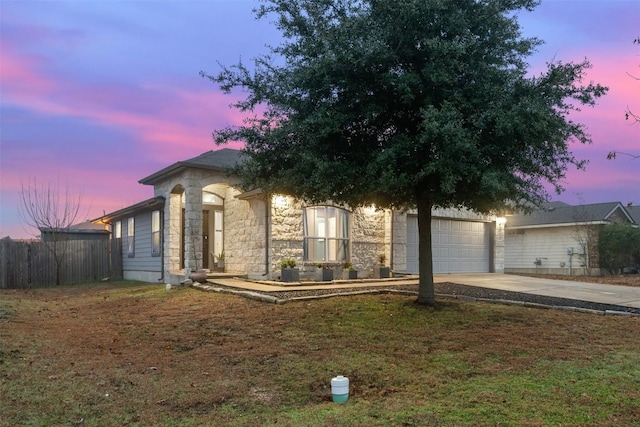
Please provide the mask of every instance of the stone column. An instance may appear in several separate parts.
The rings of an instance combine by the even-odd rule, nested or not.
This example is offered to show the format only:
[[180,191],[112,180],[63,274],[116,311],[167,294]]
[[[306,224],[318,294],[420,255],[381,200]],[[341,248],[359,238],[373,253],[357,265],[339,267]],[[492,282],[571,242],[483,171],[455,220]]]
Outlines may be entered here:
[[494,261],[494,272],[500,274],[504,274],[505,252],[505,225],[506,221],[504,217],[499,217],[496,219],[495,232]]
[[397,211],[393,211],[393,240],[392,244],[393,252],[393,271],[406,271],[407,235],[407,214]]
[[203,223],[202,212],[203,207],[202,198],[202,190],[199,185],[190,184],[185,190],[185,233],[184,237],[185,247],[185,274],[188,274],[189,270],[192,271],[203,268],[202,257],[202,221]]
[[180,252],[182,249],[181,245],[182,223],[181,219],[182,213],[181,198],[181,194],[169,193],[165,209],[164,256],[164,262],[165,276],[168,277],[172,272],[174,274],[183,268],[180,262],[181,258]]

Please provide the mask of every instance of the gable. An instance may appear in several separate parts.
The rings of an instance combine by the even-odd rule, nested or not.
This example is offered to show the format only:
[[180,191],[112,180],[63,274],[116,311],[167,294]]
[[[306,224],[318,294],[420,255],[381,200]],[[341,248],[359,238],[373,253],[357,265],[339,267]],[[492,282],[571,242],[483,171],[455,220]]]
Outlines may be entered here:
[[177,162],[159,171],[140,180],[139,183],[146,185],[153,185],[167,178],[177,174],[187,169],[192,168],[210,170],[215,171],[228,172],[242,161],[242,151],[228,148],[218,150],[212,150],[190,159]]

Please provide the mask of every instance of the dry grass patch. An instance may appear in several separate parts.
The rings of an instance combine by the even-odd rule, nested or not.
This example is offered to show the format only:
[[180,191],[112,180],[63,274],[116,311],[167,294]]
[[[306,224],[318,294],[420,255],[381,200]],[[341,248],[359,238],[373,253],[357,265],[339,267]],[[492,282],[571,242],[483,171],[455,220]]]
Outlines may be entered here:
[[[412,298],[389,295],[347,297],[275,306],[232,296],[182,289],[166,292],[160,285],[114,284],[29,291],[3,291],[0,302],[0,425],[256,425],[315,426],[354,425],[628,425],[640,424],[640,317],[617,317],[445,300],[435,308],[416,307]],[[338,373],[351,378],[351,398],[345,406],[331,403],[329,380]]]

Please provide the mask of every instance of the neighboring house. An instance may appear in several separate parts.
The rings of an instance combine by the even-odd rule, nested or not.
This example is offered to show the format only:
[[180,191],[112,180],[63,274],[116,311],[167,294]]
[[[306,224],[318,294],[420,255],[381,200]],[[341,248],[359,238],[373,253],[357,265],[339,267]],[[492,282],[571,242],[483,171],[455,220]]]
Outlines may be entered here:
[[619,202],[580,205],[574,206],[561,202],[551,202],[544,205],[543,209],[537,210],[529,214],[516,215],[508,217],[505,229],[505,273],[527,273],[573,275],[601,275],[598,259],[598,236],[600,228],[612,223],[622,223],[637,224],[628,210]]
[[[213,269],[217,257],[223,253],[227,272],[259,279],[277,279],[280,274],[279,262],[285,258],[295,258],[304,275],[313,273],[318,262],[339,265],[348,260],[359,272],[359,277],[371,277],[381,255],[385,256],[387,264],[397,273],[414,274],[418,272],[417,216],[413,213],[368,207],[352,209],[334,204],[308,205],[286,195],[265,195],[260,190],[242,191],[239,187],[239,177],[229,174],[229,168],[241,161],[241,152],[232,148],[207,152],[194,158],[175,163],[141,180],[142,184],[154,186],[155,197],[94,220],[110,227],[113,238],[123,238],[124,278],[155,282],[174,282],[182,280],[191,269]],[[504,221],[497,221],[495,216],[485,216],[458,210],[434,210],[433,215],[433,257],[435,273],[472,272],[502,272],[504,263]]]
[[58,229],[48,228],[42,228],[39,230],[41,234],[40,236],[41,240],[46,241],[58,240],[60,241],[83,240],[102,240],[109,239],[109,231],[99,224],[95,224],[89,221],[72,225],[67,228]]

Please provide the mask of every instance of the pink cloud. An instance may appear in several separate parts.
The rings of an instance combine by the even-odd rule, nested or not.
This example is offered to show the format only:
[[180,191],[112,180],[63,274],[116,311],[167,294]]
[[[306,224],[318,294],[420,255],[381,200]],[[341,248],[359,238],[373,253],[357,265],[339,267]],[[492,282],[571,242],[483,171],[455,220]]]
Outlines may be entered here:
[[[200,85],[192,92],[167,85],[163,86],[150,84],[138,86],[126,86],[107,82],[90,84],[72,79],[70,75],[56,76],[48,70],[44,71],[44,59],[17,54],[7,40],[3,45],[3,59],[1,68],[3,103],[43,114],[79,119],[118,129],[128,133],[149,150],[148,155],[157,160],[166,161],[180,159],[175,157],[176,152],[196,155],[213,147],[211,133],[215,129],[242,122],[242,115],[228,107],[234,98],[221,94],[213,85],[198,76],[193,77]],[[201,90],[203,85],[209,85],[206,90]]]
[[40,95],[48,93],[54,84],[45,76],[39,74],[36,70],[47,62],[44,58],[33,55],[19,55],[12,46],[5,42],[2,42],[2,61],[0,61],[0,86],[4,95],[11,97],[18,93],[23,93],[27,96],[32,95]]

